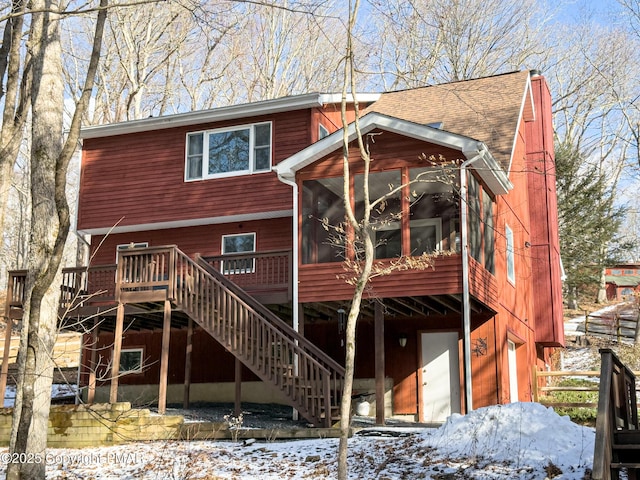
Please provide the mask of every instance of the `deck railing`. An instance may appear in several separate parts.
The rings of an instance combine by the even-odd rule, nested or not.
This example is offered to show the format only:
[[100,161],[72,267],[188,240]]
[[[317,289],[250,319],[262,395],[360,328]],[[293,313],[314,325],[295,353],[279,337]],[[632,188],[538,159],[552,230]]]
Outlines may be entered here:
[[111,265],[65,268],[62,271],[62,279],[60,301],[60,308],[69,311],[77,306],[89,301],[92,303],[107,302],[113,302],[115,299],[116,275],[116,264]]
[[291,299],[292,279],[292,250],[279,250],[277,251],[257,252],[230,254],[218,256],[202,256],[201,258],[213,268],[248,292],[282,292],[287,295],[286,299]]
[[[27,274],[27,270],[14,270],[8,272],[8,277],[6,297],[6,306],[8,310],[15,308],[22,308],[24,299],[24,294]],[[5,313],[9,316],[10,312]]]

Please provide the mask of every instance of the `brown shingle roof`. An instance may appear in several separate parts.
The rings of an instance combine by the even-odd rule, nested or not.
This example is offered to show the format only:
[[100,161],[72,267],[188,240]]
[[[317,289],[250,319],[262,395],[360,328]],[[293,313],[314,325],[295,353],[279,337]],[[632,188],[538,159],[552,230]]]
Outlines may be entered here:
[[489,77],[394,92],[384,93],[379,100],[366,109],[364,113],[377,112],[421,124],[443,123],[442,129],[454,133],[466,136],[484,142],[497,161],[507,170],[510,163],[519,117],[524,104],[525,119],[532,117],[532,106],[528,86],[529,71],[523,71]]

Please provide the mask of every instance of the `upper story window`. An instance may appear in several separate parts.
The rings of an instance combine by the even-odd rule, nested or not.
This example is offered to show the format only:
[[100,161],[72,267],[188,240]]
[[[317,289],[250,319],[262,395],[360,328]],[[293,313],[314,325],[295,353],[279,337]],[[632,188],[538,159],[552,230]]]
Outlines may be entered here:
[[322,139],[328,136],[329,136],[330,132],[329,131],[324,125],[320,124],[319,123],[318,139]]
[[190,133],[187,136],[185,175],[186,181],[220,177],[239,174],[248,174],[269,171],[271,167],[271,123],[264,123]]
[[506,249],[507,271],[507,277],[510,282],[515,284],[515,262],[514,241],[514,237],[512,229],[507,225],[505,225]]

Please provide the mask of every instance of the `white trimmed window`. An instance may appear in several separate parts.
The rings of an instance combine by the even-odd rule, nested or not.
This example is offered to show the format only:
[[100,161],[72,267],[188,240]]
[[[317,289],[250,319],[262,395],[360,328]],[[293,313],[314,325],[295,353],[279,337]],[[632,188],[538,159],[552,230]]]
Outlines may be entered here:
[[[256,238],[256,233],[245,233],[241,234],[223,235],[222,240],[222,254],[230,256],[245,253],[255,252]],[[244,257],[240,258],[223,260],[222,271],[225,274],[240,274],[253,273],[255,270],[255,258],[251,257]]]
[[236,127],[187,133],[186,150],[185,181],[197,180],[242,174],[249,174],[269,171],[271,167],[271,122]]
[[515,284],[515,266],[514,243],[514,238],[512,229],[507,225],[505,225],[506,251],[507,273],[507,277],[510,282]]
[[141,348],[133,348],[129,349],[121,349],[120,364],[119,373],[122,374],[126,373],[129,374],[138,373],[142,373],[143,361],[143,356],[144,350]]
[[322,139],[330,135],[329,131],[324,125],[320,124],[319,123],[318,139]]

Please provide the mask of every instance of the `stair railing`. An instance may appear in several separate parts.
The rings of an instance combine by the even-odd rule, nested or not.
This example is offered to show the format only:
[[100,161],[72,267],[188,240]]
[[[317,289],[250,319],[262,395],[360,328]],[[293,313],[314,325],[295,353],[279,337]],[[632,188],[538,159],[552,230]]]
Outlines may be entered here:
[[344,369],[332,359],[236,285],[203,261],[197,263],[174,246],[148,248],[121,252],[118,264],[116,296],[119,301],[138,299],[158,300],[161,296],[168,299],[190,316],[264,381],[275,385],[303,415],[316,424],[330,425],[332,410],[339,405]]
[[596,480],[608,480],[612,478],[611,472],[615,439],[616,433],[623,431],[638,430],[638,414],[635,381],[635,377],[632,371],[624,365],[611,349],[601,349],[601,369],[594,455],[592,478]]

